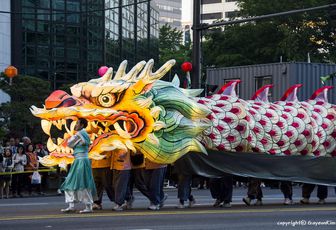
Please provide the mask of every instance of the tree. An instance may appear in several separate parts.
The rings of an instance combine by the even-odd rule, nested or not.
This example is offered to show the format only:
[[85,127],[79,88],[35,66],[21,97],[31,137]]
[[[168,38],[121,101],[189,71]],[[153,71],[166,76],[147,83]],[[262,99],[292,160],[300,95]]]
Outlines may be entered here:
[[[204,62],[206,66],[228,66],[267,63],[279,61],[281,55],[283,61],[306,61],[308,52],[313,62],[336,62],[335,47],[335,24],[328,11],[317,11],[298,14],[282,17],[278,17],[255,22],[238,24],[225,27],[224,31],[216,29],[210,30],[205,36],[207,40],[203,43],[204,51]],[[238,0],[238,4],[240,8],[239,16],[243,18],[268,14],[329,4],[334,3],[334,0],[304,0],[296,1],[286,0],[280,1],[258,0]]]
[[176,28],[172,28],[170,25],[166,24],[160,28],[159,33],[159,62],[160,66],[164,64],[167,61],[171,59],[176,59],[176,65],[172,69],[170,73],[168,73],[164,80],[172,80],[175,73],[179,76],[185,75],[182,72],[180,67],[182,63],[186,61],[190,61],[191,57],[191,50],[190,45],[186,46],[182,44],[182,31],[177,30]]
[[31,137],[33,142],[41,141],[47,136],[43,134],[40,123],[40,119],[33,116],[29,109],[32,105],[36,105],[37,107],[41,107],[44,101],[50,93],[50,84],[49,82],[36,77],[19,75],[13,79],[13,84],[10,86],[7,82],[7,80],[3,77],[0,78],[0,88],[4,90],[11,98],[11,102],[6,103],[0,105],[0,110],[2,111],[2,115],[4,124],[8,129],[7,135],[10,136],[21,137],[25,135]]

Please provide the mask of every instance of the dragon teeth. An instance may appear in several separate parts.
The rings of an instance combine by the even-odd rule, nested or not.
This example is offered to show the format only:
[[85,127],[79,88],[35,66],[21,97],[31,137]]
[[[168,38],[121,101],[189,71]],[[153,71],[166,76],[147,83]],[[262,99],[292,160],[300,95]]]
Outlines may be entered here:
[[128,148],[129,149],[134,152],[136,152],[136,150],[132,142],[133,141],[127,140],[125,143]]
[[50,121],[45,120],[41,120],[41,125],[42,129],[44,132],[45,133],[50,136],[50,131],[52,124]]
[[122,141],[118,140],[113,140],[111,145],[118,149],[122,149],[126,151],[129,149],[124,145],[124,143]]
[[91,123],[92,127],[97,128],[98,126],[97,127],[97,122],[96,121],[92,121]]
[[98,134],[99,135],[103,134],[105,132],[101,129],[99,129]]
[[57,145],[55,145],[50,137],[49,136],[47,143],[47,147],[50,152],[54,151],[57,147]]
[[127,126],[126,121],[123,121],[123,129],[126,130],[127,130]]
[[63,141],[63,139],[61,138],[57,138],[57,145],[61,145]]
[[120,136],[123,138],[128,139],[132,138],[131,137],[131,135],[126,131],[122,129],[118,123],[114,123],[113,125],[115,129],[119,135]]
[[70,127],[70,134],[73,135],[75,126],[76,125],[76,121],[72,121]]

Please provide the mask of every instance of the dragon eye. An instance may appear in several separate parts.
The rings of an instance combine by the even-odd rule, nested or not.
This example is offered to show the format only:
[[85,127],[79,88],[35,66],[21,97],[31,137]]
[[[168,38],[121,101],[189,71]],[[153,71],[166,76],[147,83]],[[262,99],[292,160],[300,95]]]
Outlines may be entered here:
[[106,107],[110,107],[114,105],[116,101],[116,96],[112,94],[103,94],[105,95],[101,95],[98,97],[98,101],[101,106]]

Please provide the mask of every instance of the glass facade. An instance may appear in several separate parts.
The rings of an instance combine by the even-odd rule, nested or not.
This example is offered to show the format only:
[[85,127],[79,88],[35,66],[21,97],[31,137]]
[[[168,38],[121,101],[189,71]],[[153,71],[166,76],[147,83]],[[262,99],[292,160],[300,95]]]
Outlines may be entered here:
[[[21,23],[13,23],[12,32],[17,36],[13,36],[13,64],[19,68],[20,73],[40,77],[49,80],[55,89],[62,85],[80,81],[86,81],[91,78],[96,77],[98,68],[103,65],[112,66],[116,68],[123,59],[129,60],[130,66],[141,60],[158,56],[158,49],[155,45],[158,37],[158,14],[150,7],[150,3],[136,3],[139,1],[125,0],[46,0],[41,1],[31,0],[13,0],[12,5],[12,12],[22,12],[22,14],[13,14],[13,19]],[[147,12],[151,12],[149,18]],[[150,27],[150,33],[147,32]]]

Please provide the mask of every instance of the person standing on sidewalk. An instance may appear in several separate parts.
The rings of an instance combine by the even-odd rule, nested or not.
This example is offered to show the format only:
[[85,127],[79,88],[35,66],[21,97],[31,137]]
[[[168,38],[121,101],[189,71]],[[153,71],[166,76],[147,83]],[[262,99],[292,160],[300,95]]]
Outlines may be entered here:
[[23,197],[23,196],[21,193],[22,188],[24,184],[24,181],[25,175],[23,174],[24,170],[25,165],[26,167],[27,161],[27,157],[25,153],[25,150],[23,145],[19,145],[18,148],[17,153],[13,155],[14,165],[14,170],[15,174],[13,174],[13,180],[12,178],[13,184],[12,183],[13,190],[13,197],[16,197],[16,195]]
[[[7,173],[11,173],[14,166],[14,162],[12,153],[10,148],[5,148],[3,158],[3,160],[0,164],[2,164],[3,170],[3,172]],[[2,181],[0,178],[0,198],[2,199],[4,196],[7,200],[9,197],[9,190],[12,179],[12,174],[2,175]],[[4,194],[4,190],[5,192],[5,197]]]
[[60,189],[64,191],[65,195],[65,202],[70,205],[67,207],[69,208],[61,209],[62,212],[68,212],[75,211],[74,202],[81,202],[85,204],[85,209],[80,211],[80,213],[88,213],[92,212],[93,197],[96,193],[96,189],[93,178],[92,173],[91,167],[91,163],[88,157],[88,150],[90,143],[90,139],[88,134],[85,129],[87,125],[87,121],[81,118],[77,122],[75,126],[76,134],[71,137],[68,141],[68,146],[74,150],[74,155],[75,159],[65,180]]

